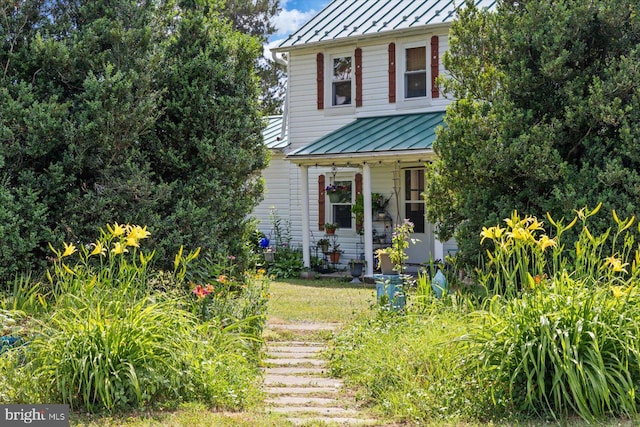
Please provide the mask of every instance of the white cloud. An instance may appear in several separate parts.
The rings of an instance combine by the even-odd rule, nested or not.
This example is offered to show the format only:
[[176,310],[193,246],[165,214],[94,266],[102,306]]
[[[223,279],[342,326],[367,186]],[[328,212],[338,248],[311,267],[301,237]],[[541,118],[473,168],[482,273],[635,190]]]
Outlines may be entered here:
[[277,30],[276,31],[276,35],[287,35],[297,30],[317,13],[315,10],[310,10],[303,12],[296,9],[288,10],[283,9],[279,14],[274,17],[272,21]]

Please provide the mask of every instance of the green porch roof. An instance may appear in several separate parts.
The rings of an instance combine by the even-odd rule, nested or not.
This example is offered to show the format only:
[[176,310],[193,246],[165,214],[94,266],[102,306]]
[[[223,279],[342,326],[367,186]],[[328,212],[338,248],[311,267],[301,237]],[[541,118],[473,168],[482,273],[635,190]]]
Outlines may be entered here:
[[291,153],[286,157],[293,158],[335,155],[356,154],[405,152],[414,150],[419,151],[430,150],[436,137],[436,127],[444,125],[444,112],[432,112],[364,118],[360,118]]

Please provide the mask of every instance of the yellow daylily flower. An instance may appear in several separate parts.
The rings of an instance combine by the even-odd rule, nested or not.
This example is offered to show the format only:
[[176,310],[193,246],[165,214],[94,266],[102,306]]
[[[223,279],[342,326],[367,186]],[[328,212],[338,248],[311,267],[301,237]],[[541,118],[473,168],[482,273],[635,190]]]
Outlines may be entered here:
[[137,240],[148,238],[151,234],[150,232],[146,230],[146,225],[145,227],[141,227],[137,225],[136,226],[132,226],[127,237],[129,238],[133,238]]
[[622,286],[612,286],[611,288],[613,295],[615,298],[619,298],[625,296],[630,292],[631,288],[626,289]]
[[118,237],[124,234],[126,230],[126,226],[124,225],[119,224],[115,222],[113,228],[108,224],[107,223],[107,228],[112,235],[112,236],[117,237]]
[[505,229],[499,227],[499,226],[495,226],[489,228],[483,227],[482,231],[480,234],[482,238],[481,243],[487,238],[494,240],[500,239],[501,237],[504,233]]
[[115,254],[120,254],[128,252],[128,251],[125,246],[120,242],[115,242],[111,252]]
[[614,256],[610,256],[605,258],[606,264],[604,265],[607,265],[611,267],[614,272],[622,272],[627,273],[626,269],[623,267],[627,267],[628,263],[622,263],[622,261]]
[[74,275],[75,274],[71,268],[66,265],[67,264],[62,263],[62,265],[65,271],[72,275]]
[[535,217],[530,217],[529,220],[529,224],[527,228],[532,231],[537,230],[544,230],[543,226],[544,224],[545,223],[538,221],[539,220]]
[[94,247],[94,248],[90,254],[89,252],[89,256],[98,255],[106,256],[106,249],[100,241],[96,241],[96,243],[92,243],[91,246]]
[[125,245],[128,246],[139,247],[139,243],[137,238],[133,237],[127,237],[125,240]]
[[533,238],[529,230],[521,227],[518,227],[513,229],[511,233],[511,237],[516,240],[520,240],[527,241]]
[[64,251],[61,256],[61,258],[63,258],[71,255],[77,251],[77,248],[71,242],[70,244],[64,243],[65,250]]
[[555,247],[557,243],[555,239],[550,238],[546,235],[542,235],[538,241],[537,242],[540,248],[543,252],[549,247]]

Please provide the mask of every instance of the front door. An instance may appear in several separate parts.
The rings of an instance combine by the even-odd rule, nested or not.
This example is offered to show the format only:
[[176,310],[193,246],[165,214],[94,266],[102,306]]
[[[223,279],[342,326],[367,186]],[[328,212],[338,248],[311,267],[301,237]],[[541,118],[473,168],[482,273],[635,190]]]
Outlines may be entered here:
[[414,232],[411,238],[419,240],[414,243],[410,243],[406,254],[410,257],[407,261],[407,271],[412,272],[416,271],[419,265],[429,261],[433,256],[434,243],[433,226],[426,221],[425,214],[425,201],[423,195],[425,188],[425,168],[412,168],[403,170],[404,218],[409,219],[414,225]]

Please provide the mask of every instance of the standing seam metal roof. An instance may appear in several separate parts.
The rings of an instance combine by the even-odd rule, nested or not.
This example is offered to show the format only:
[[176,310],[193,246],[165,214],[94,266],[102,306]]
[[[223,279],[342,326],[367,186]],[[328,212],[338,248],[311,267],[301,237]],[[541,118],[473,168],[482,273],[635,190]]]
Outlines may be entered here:
[[366,153],[386,152],[431,149],[436,136],[436,127],[444,125],[444,112],[433,112],[431,113],[418,113],[377,117],[360,118],[291,153],[288,157]]
[[[309,21],[280,44],[275,50],[284,50],[309,44],[341,39],[357,36],[362,36],[438,24],[449,23],[455,18],[456,10],[464,4],[464,0],[354,0],[350,1],[334,0]],[[497,0],[474,0],[478,8],[493,9]]]
[[282,132],[283,116],[280,115],[276,116],[268,116],[268,120],[265,130],[264,128],[262,133],[263,137],[263,141],[266,147],[270,149],[280,149],[284,148],[288,145],[287,134],[285,129],[285,134],[283,139],[280,139]]

